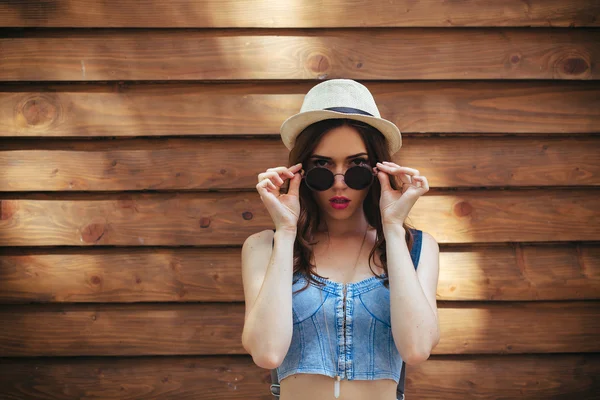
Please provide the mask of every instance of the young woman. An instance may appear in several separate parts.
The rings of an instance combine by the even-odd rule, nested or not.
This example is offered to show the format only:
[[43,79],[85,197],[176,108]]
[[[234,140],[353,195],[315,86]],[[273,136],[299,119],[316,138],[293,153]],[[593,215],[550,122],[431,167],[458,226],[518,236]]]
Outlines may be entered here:
[[[439,246],[430,234],[408,226],[406,219],[414,203],[429,190],[427,179],[415,169],[390,162],[391,156],[401,148],[401,133],[393,123],[381,118],[371,93],[360,83],[345,79],[333,79],[316,85],[306,94],[300,113],[288,118],[281,127],[282,140],[289,150],[289,167],[279,166],[259,174],[256,188],[275,225],[275,230],[265,230],[249,236],[242,247],[242,270],[246,309],[242,343],[259,367],[277,371],[280,381],[280,400],[321,400],[337,398],[348,400],[392,400],[398,398],[396,392],[403,361],[411,366],[426,360],[440,339],[436,301],[439,258]],[[283,186],[289,184],[284,194]]]

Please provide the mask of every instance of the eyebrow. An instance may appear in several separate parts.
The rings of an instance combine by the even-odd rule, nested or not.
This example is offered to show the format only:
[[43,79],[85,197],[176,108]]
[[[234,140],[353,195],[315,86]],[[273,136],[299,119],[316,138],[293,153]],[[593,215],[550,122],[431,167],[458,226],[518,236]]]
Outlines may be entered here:
[[[332,158],[315,154],[314,154],[309,158],[316,158],[328,160],[332,160]],[[364,152],[360,153],[359,153],[346,157],[346,159],[350,159],[358,157],[363,155],[367,155],[368,157],[368,154]]]

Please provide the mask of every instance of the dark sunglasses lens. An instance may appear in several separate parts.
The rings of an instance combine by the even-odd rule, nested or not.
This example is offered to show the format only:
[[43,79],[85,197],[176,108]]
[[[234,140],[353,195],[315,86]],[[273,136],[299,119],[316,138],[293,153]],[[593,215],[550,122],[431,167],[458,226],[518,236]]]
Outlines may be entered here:
[[366,167],[360,166],[356,166],[348,169],[345,176],[345,183],[351,188],[357,190],[361,190],[366,188],[370,185],[372,181],[373,175],[370,170]]
[[306,176],[306,182],[309,187],[314,190],[321,191],[327,190],[332,186],[334,182],[334,178],[333,173],[329,170],[325,168],[314,168],[308,172]]
[[[356,166],[348,169],[344,177],[345,182],[347,186],[358,191],[368,187],[372,182],[373,175],[369,169],[363,166]],[[322,191],[326,190],[333,186],[334,180],[334,175],[328,168],[314,168],[307,173],[306,180],[307,185],[313,190]]]

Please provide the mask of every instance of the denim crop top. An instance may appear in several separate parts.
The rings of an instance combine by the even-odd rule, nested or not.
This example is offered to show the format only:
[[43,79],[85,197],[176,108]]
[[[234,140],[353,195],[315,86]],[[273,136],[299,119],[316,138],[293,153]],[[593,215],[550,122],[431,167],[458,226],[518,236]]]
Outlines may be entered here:
[[[292,306],[293,310],[293,333],[291,343],[285,358],[276,371],[280,380],[297,373],[323,374],[332,377],[339,375],[342,379],[357,380],[394,379],[398,384],[403,361],[394,343],[391,328],[390,301],[389,289],[384,286],[381,279],[375,276],[353,283],[343,284],[312,275],[316,280],[326,284],[322,288],[312,281],[304,291],[293,294]],[[414,242],[410,255],[416,270],[420,257],[422,238],[422,230],[411,229],[414,236]],[[292,287],[293,293],[305,286],[307,280],[299,273],[295,273]],[[327,321],[330,338],[328,343],[325,321]],[[344,286],[346,286],[346,302],[344,311]],[[320,291],[323,291],[322,303]],[[337,359],[332,360],[332,353]]]

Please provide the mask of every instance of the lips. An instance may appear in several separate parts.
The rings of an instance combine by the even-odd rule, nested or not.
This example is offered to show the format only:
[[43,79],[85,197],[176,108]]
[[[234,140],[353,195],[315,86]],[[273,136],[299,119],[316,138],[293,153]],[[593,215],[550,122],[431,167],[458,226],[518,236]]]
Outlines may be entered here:
[[339,204],[345,204],[351,201],[350,200],[350,199],[340,196],[336,196],[330,199],[331,204],[332,203]]

